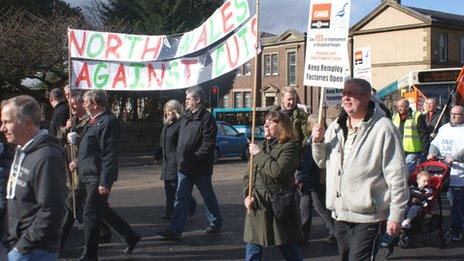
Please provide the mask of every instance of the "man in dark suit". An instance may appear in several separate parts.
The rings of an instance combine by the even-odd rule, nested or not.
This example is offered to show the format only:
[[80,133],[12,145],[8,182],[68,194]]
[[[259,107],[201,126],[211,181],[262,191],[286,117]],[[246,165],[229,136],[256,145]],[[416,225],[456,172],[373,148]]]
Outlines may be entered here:
[[50,123],[49,130],[49,134],[56,137],[59,129],[65,126],[67,121],[69,118],[69,108],[66,102],[65,94],[64,94],[63,90],[59,88],[55,88],[50,91],[49,97],[49,101],[54,110],[52,118]]
[[90,119],[82,135],[78,153],[78,160],[70,163],[70,168],[72,172],[76,167],[81,180],[85,185],[86,194],[84,210],[84,225],[85,245],[83,254],[79,260],[98,260],[98,234],[103,216],[105,222],[116,232],[122,237],[127,245],[125,253],[131,253],[141,238],[139,234],[133,231],[129,225],[116,213],[108,206],[108,199],[113,183],[117,180],[118,174],[118,145],[120,133],[120,127],[116,117],[107,109],[108,103],[108,99],[104,91],[100,90],[90,90],[84,94],[83,105],[88,114],[90,115]]

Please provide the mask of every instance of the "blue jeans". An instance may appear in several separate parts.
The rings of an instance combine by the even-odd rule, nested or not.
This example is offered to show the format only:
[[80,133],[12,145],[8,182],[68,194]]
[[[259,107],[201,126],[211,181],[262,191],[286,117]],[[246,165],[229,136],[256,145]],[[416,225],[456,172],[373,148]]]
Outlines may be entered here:
[[193,187],[195,185],[198,189],[205,203],[207,216],[210,226],[221,228],[223,220],[221,216],[217,199],[212,186],[212,175],[185,175],[179,172],[178,175],[178,184],[174,209],[174,214],[170,225],[170,229],[179,234],[183,234],[187,220]]
[[[278,247],[280,251],[286,260],[290,260],[295,261],[303,260],[301,256],[297,246],[295,245],[289,244],[279,245]],[[247,243],[246,248],[246,253],[245,260],[249,261],[262,260],[262,254],[263,246],[257,244]]]
[[18,250],[12,249],[8,254],[8,261],[54,261],[58,260],[57,255],[58,257],[58,254],[37,249],[32,250],[26,254],[22,254],[17,251]]
[[407,153],[405,156],[405,160],[409,175],[411,175],[412,174],[416,167],[419,162],[420,157],[421,153]]
[[451,215],[452,223],[451,228],[456,231],[461,232],[463,231],[464,206],[464,187],[450,187],[449,191],[450,201],[452,202]]

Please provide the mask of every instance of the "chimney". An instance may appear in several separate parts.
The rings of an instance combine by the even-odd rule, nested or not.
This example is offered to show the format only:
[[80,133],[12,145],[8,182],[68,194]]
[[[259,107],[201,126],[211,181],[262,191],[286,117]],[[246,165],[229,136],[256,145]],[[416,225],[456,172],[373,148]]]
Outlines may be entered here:
[[382,2],[395,2],[400,5],[401,5],[401,0],[382,0]]

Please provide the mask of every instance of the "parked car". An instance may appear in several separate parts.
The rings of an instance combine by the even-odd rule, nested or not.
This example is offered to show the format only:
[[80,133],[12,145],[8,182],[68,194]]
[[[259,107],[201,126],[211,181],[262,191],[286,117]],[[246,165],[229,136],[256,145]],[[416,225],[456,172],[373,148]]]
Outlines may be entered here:
[[237,131],[233,126],[228,123],[221,121],[216,122],[218,130],[214,155],[214,163],[217,163],[219,159],[223,158],[236,157],[241,157],[242,160],[246,160],[249,158],[249,154],[248,145],[249,141],[244,134]]

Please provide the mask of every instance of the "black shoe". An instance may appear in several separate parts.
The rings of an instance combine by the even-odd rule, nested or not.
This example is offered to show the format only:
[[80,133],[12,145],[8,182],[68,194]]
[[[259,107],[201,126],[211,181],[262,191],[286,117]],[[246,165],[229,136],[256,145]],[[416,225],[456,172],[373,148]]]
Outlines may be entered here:
[[171,240],[179,240],[181,237],[181,235],[168,228],[162,231],[158,231],[160,232],[156,233],[166,239]]
[[212,225],[208,226],[205,230],[205,233],[208,234],[216,234],[220,233],[220,229],[219,227],[211,226]]
[[386,247],[385,256],[383,256],[387,259],[393,254],[394,250],[394,245],[393,245]]
[[131,254],[133,251],[138,242],[140,241],[142,237],[137,233],[135,233],[134,237],[127,243],[127,247],[124,252],[127,254]]
[[196,201],[192,200],[190,204],[189,210],[188,217],[193,217],[196,212],[196,208],[197,204]]
[[96,257],[89,257],[85,254],[82,254],[80,258],[79,257],[79,261],[98,261],[98,258]]
[[112,236],[111,232],[108,227],[105,228],[101,227],[100,230],[98,238],[99,243],[111,243],[111,240]]
[[160,218],[163,220],[168,221],[172,219],[172,216],[170,215],[165,215]]
[[324,242],[328,244],[335,244],[337,243],[336,238],[334,235],[330,235],[326,238],[325,238]]

